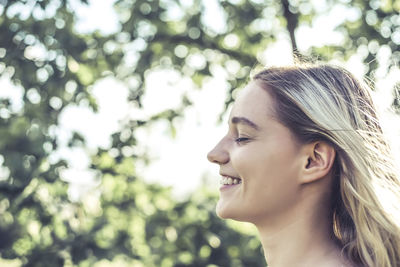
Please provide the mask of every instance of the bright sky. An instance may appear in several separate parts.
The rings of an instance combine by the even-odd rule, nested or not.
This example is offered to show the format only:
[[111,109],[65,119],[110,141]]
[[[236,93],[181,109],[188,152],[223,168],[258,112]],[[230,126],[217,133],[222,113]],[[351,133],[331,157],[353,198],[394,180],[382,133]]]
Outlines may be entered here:
[[[99,113],[94,113],[90,109],[71,105],[62,112],[60,119],[60,127],[54,130],[64,144],[71,131],[77,131],[84,135],[88,143],[88,149],[77,148],[72,150],[65,148],[61,149],[56,156],[68,159],[71,163],[71,168],[63,173],[63,178],[71,182],[70,196],[75,199],[93,186],[95,173],[87,168],[90,164],[88,156],[97,147],[110,148],[110,135],[120,129],[120,121],[128,117],[145,118],[165,109],[179,106],[183,93],[187,93],[194,104],[185,110],[184,119],[177,124],[176,138],[171,138],[167,123],[163,122],[156,123],[151,127],[136,132],[140,145],[135,152],[148,151],[152,163],[148,166],[137,165],[138,175],[145,180],[173,187],[174,193],[179,197],[194,191],[204,177],[212,178],[206,184],[216,188],[219,180],[218,169],[206,160],[206,154],[226,131],[226,121],[219,125],[217,120],[222,111],[227,89],[223,74],[207,81],[201,90],[194,90],[190,80],[174,72],[158,71],[151,74],[156,79],[149,79],[143,100],[143,109],[139,110],[131,107],[127,101],[128,91],[123,85],[114,79],[108,78],[97,82],[93,88],[93,94],[99,103]],[[358,15],[357,10],[338,6],[332,10],[330,16],[322,16],[311,26],[301,26],[296,33],[299,48],[304,49],[312,45],[319,46],[328,43],[340,43],[341,35],[333,31],[338,22],[337,17],[355,19]],[[112,7],[113,0],[91,1],[89,7],[74,6],[77,15],[81,18],[77,25],[78,31],[85,32],[97,29],[107,34],[119,30],[116,15]],[[268,63],[274,65],[288,64],[292,61],[290,44],[287,35],[282,33],[276,43],[263,53],[263,59],[268,59]],[[381,105],[387,107],[391,99],[390,92],[395,80],[399,76],[399,72],[390,74],[391,79],[387,79],[381,84],[382,92],[378,94]],[[345,67],[358,76],[362,76],[364,67],[360,62],[360,56],[353,56]],[[214,0],[208,0],[205,15],[213,18],[222,17]],[[216,31],[224,28],[223,19],[216,21]],[[384,49],[378,55],[382,61],[387,60],[387,54]],[[314,1],[320,10],[324,10],[323,1]],[[393,116],[387,115],[386,118],[393,129]],[[18,89],[7,92],[18,96]],[[399,135],[400,128],[392,131]],[[8,83],[2,79],[0,83]]]

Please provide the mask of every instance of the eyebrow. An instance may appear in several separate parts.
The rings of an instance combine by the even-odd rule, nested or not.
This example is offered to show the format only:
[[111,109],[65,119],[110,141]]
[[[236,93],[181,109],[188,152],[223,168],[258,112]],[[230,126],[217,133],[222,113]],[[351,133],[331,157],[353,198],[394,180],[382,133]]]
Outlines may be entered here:
[[233,124],[243,124],[251,127],[252,128],[259,131],[260,127],[250,120],[244,117],[232,117],[231,122]]

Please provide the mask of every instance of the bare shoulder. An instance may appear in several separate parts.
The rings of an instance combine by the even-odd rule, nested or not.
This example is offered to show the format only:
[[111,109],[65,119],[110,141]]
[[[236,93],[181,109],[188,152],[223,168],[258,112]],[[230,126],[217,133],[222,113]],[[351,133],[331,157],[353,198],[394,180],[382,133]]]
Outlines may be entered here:
[[340,252],[337,253],[332,255],[334,257],[330,257],[330,258],[328,261],[327,260],[325,265],[322,266],[327,267],[367,267],[363,265],[355,263]]
[[358,264],[354,263],[353,262],[349,260],[345,260],[340,266],[341,267],[367,267],[363,265],[362,264]]
[[357,264],[351,263],[348,265],[343,266],[346,267],[368,267],[362,264]]
[[366,266],[356,264],[349,262],[335,262],[337,263],[330,264],[326,267],[330,266],[328,267],[364,267]]
[[366,266],[355,264],[351,262],[347,261],[343,261],[338,259],[336,260],[327,262],[324,264],[320,265],[320,267],[366,267]]

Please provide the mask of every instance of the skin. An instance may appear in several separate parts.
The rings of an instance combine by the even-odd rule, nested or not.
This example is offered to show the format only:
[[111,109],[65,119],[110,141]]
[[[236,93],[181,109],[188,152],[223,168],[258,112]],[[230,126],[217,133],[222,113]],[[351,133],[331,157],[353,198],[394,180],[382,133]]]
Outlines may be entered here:
[[288,266],[352,266],[345,258],[341,256],[340,249],[331,237],[332,228],[329,211],[332,177],[331,171],[335,155],[334,149],[326,143],[316,142],[309,144],[300,144],[291,131],[277,120],[274,111],[274,101],[270,94],[257,83],[253,81],[243,89],[235,102],[229,118],[229,131],[208,154],[209,161],[220,165],[220,175],[241,178],[241,184],[228,187],[220,187],[220,198],[217,204],[216,211],[219,217],[254,223],[258,230],[268,264],[273,267]]

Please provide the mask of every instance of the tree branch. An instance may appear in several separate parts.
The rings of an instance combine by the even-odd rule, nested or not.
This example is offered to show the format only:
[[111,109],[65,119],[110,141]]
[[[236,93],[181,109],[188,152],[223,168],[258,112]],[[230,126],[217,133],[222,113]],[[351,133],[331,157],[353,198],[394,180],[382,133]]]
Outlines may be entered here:
[[186,44],[192,46],[196,46],[202,49],[208,49],[206,48],[217,50],[232,57],[240,62],[245,65],[253,65],[256,61],[255,57],[242,51],[232,50],[224,48],[220,46],[214,41],[209,40],[201,37],[195,40],[187,36],[181,35],[173,35],[173,36],[166,34],[157,34],[151,42],[164,42],[178,44]]
[[292,13],[289,8],[289,4],[290,5],[288,0],[282,0],[282,4],[284,13],[284,17],[285,17],[287,22],[286,27],[289,33],[291,41],[292,49],[293,53],[296,54],[298,53],[298,49],[296,40],[295,35],[295,29],[297,28],[298,24],[299,18],[298,14]]

